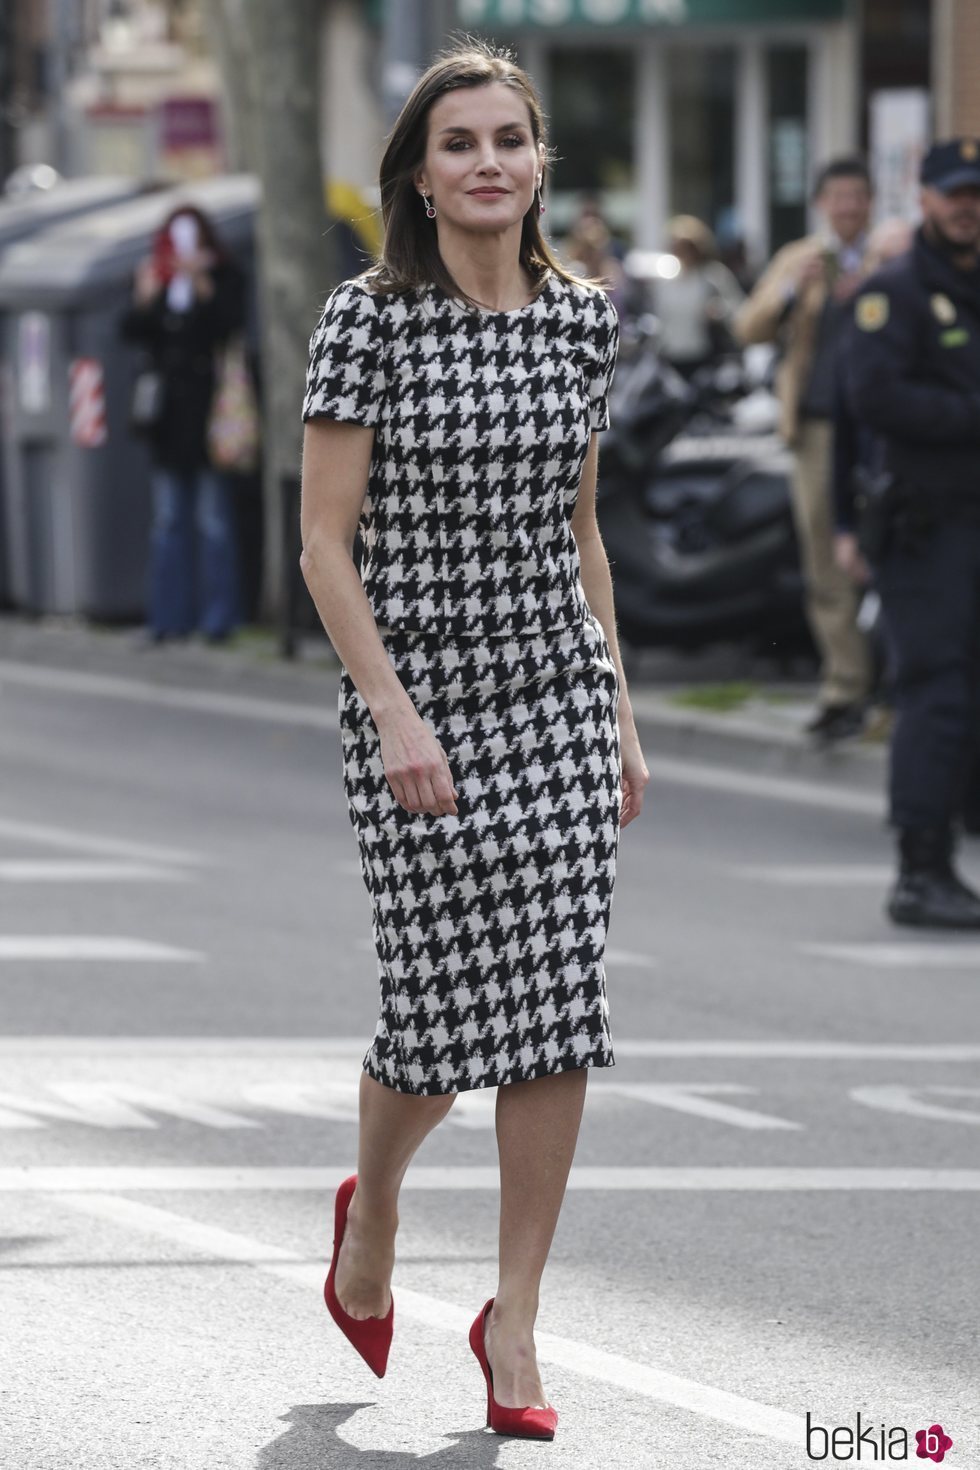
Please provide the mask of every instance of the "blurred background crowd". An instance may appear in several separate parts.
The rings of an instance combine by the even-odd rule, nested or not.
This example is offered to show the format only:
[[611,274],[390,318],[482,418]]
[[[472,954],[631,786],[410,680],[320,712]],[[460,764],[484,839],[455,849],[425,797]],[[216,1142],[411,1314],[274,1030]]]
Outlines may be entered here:
[[876,263],[907,247],[918,212],[918,170],[931,137],[980,129],[980,72],[968,62],[980,40],[980,14],[971,0],[554,0],[298,0],[289,7],[204,0],[9,0],[0,19],[0,324],[4,453],[0,473],[0,607],[144,625],[148,643],[197,635],[221,642],[250,622],[278,623],[283,652],[294,651],[296,629],[316,625],[295,572],[301,380],[308,336],[329,286],[364,267],[380,240],[376,171],[386,131],[419,73],[450,34],[485,34],[511,47],[541,89],[557,157],[546,184],[546,230],[565,261],[604,281],[624,325],[614,434],[604,446],[603,528],[613,553],[618,613],[626,645],[691,649],[742,639],[777,661],[810,660],[822,680],[810,733],[830,741],[860,730],[880,681],[873,639],[876,599],[832,486],[835,334],[860,280]]

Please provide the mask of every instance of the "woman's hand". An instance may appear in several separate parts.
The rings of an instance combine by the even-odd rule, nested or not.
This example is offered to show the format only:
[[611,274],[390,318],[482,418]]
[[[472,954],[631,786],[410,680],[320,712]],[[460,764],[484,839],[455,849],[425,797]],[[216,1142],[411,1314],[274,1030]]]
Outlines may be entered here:
[[458,816],[455,798],[459,794],[454,786],[445,752],[429,726],[415,713],[397,713],[379,730],[385,775],[398,803],[408,812]]
[[163,281],[157,270],[155,263],[151,256],[139,263],[136,272],[134,288],[134,302],[139,305],[147,305],[158,295],[163,285]]
[[650,779],[650,774],[644,759],[635,725],[630,725],[620,731],[622,766],[622,795],[620,825],[621,830],[638,816],[643,806],[645,788]]
[[866,586],[872,579],[871,570],[860,552],[856,535],[852,533],[838,532],[834,538],[834,559],[839,569],[858,587]]

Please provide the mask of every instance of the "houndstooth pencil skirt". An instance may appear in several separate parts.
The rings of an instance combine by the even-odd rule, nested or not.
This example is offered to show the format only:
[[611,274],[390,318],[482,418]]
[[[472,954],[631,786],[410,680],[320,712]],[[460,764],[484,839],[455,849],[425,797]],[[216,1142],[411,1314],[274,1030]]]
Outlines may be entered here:
[[384,773],[379,734],[362,697],[343,668],[338,699],[345,793],[371,909],[381,994],[378,1028],[363,1063],[365,1072],[387,1087],[419,1095],[442,1095],[530,1079],[574,1069],[613,1066],[604,957],[618,853],[622,769],[618,724],[619,679],[602,627],[590,611],[579,624],[539,634],[444,638],[429,632],[379,627],[386,650],[415,707],[443,746],[458,795],[456,816],[408,812],[397,802]]

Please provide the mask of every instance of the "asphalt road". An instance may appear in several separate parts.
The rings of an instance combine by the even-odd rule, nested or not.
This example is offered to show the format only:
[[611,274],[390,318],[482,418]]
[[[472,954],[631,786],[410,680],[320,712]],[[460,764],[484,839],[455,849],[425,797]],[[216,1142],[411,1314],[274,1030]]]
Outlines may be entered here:
[[[416,1158],[404,1191],[395,1282],[396,1333],[386,1380],[375,1380],[333,1327],[321,1300],[333,1188],[353,1167],[357,1076],[377,1013],[369,914],[342,792],[333,676],[300,700],[269,688],[108,687],[97,675],[24,666],[0,670],[0,1464],[13,1470],[302,1470],[552,1466],[687,1470],[916,1460],[915,1432],[938,1423],[953,1440],[949,1466],[980,1466],[980,1292],[976,1240],[980,1106],[980,943],[897,932],[880,914],[891,858],[877,791],[661,756],[652,726],[643,736],[653,776],[643,817],[623,832],[607,967],[617,1067],[591,1077],[586,1120],[544,1288],[537,1340],[545,1384],[561,1418],[552,1446],[502,1440],[483,1429],[483,1384],[464,1332],[495,1284],[496,1175],[491,1093],[466,1094]],[[980,844],[964,865],[980,881]]]

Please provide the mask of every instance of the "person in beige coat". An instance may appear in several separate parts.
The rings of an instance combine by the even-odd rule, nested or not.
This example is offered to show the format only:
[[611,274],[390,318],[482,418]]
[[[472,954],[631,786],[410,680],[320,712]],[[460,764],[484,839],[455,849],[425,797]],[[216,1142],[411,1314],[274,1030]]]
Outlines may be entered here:
[[838,159],[821,169],[813,197],[824,224],[824,230],[783,247],[776,255],[734,320],[734,333],[743,344],[777,342],[783,350],[777,377],[781,433],[794,452],[793,505],[806,593],[808,618],[822,661],[818,710],[806,729],[824,742],[846,737],[862,730],[871,682],[871,660],[866,638],[857,625],[859,591],[835,561],[831,484],[832,426],[837,347],[849,304],[863,277],[872,196],[868,168],[859,159]]

